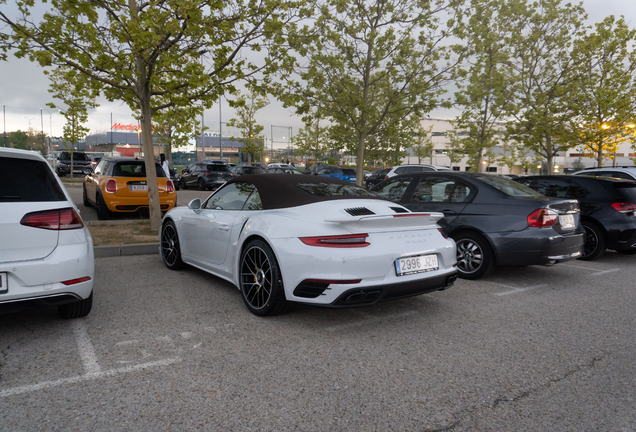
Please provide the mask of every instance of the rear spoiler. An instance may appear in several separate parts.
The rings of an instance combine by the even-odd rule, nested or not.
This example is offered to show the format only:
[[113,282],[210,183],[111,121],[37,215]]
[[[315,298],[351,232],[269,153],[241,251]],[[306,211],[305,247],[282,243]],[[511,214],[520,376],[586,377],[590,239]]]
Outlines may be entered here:
[[358,226],[363,226],[371,228],[375,227],[380,228],[409,228],[431,226],[436,226],[438,221],[444,217],[443,213],[436,212],[434,213],[426,213],[414,212],[412,213],[403,213],[392,215],[376,215],[353,217],[334,219],[325,219],[325,222],[334,224],[345,225],[354,223]]

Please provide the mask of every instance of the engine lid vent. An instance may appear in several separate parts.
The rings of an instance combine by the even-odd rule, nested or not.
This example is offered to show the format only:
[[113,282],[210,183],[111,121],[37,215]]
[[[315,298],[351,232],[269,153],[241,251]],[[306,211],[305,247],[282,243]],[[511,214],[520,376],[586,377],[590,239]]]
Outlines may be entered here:
[[409,210],[406,209],[401,207],[389,207],[397,213],[409,213]]
[[376,214],[372,211],[364,207],[358,207],[356,208],[351,208],[345,209],[346,212],[353,216],[373,215]]

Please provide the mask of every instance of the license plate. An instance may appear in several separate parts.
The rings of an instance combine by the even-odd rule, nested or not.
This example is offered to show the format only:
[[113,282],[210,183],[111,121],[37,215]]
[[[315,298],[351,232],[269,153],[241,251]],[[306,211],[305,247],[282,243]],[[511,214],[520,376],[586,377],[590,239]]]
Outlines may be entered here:
[[0,273],[0,294],[4,294],[8,292],[8,284],[7,273]]
[[566,214],[568,215],[560,215],[559,218],[560,225],[564,228],[574,228],[575,226],[574,216],[570,214]]
[[130,190],[133,191],[143,191],[147,190],[147,185],[130,185]]
[[396,272],[397,276],[436,270],[439,268],[437,255],[433,254],[431,255],[427,255],[403,258],[397,259],[395,262]]

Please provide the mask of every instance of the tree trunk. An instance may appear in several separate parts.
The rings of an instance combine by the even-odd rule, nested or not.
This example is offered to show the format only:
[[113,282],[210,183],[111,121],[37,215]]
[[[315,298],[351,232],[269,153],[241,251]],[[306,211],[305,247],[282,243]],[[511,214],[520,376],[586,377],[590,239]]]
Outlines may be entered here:
[[603,139],[601,138],[599,138],[597,156],[597,164],[599,168],[602,167],[603,161]]
[[364,145],[366,137],[365,133],[361,132],[359,135],[359,139],[357,153],[357,162],[356,183],[359,187],[364,185]]

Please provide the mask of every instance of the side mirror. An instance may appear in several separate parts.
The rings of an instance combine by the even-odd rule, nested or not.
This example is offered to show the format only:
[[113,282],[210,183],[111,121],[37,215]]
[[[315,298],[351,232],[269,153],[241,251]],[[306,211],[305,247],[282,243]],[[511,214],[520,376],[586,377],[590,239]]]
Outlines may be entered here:
[[189,208],[192,210],[196,212],[199,212],[201,209],[201,200],[200,198],[196,198],[189,202],[188,207]]
[[93,172],[91,168],[84,168],[83,172],[84,172],[85,175],[92,175]]

